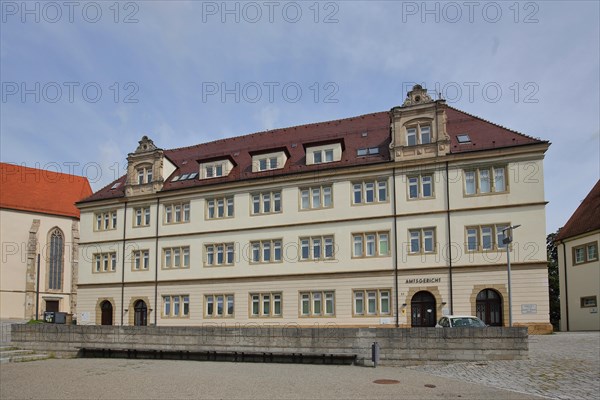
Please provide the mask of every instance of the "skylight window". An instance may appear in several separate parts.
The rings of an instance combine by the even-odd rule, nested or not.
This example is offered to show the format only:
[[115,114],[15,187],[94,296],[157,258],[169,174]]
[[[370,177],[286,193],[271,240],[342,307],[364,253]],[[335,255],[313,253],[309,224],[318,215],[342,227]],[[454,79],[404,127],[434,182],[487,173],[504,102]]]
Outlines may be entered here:
[[175,182],[179,180],[180,178],[180,176],[178,175],[176,176],[172,179],[172,182]]
[[113,190],[117,188],[121,185],[121,182],[116,182],[111,188],[111,190]]
[[199,174],[196,172],[189,174],[188,178],[186,179],[190,180],[196,178],[196,176]]
[[180,179],[181,180],[186,180],[188,178],[189,174],[183,174]]
[[357,149],[357,156],[361,156],[374,155],[379,154],[379,148],[377,147],[373,147],[371,148],[361,148]]
[[457,139],[460,144],[463,144],[468,143],[471,141],[469,135],[467,134],[459,134],[458,136],[457,134]]

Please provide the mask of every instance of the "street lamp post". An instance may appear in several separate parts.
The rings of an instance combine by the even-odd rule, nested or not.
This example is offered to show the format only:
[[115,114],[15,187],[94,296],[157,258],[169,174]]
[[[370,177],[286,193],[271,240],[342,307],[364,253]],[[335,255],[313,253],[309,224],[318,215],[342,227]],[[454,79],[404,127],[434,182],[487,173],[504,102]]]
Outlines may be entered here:
[[511,283],[511,270],[510,255],[510,251],[509,247],[512,242],[512,231],[522,225],[512,225],[502,230],[504,237],[502,243],[506,245],[507,259],[508,286],[508,297],[509,319],[509,327],[512,327],[512,306]]

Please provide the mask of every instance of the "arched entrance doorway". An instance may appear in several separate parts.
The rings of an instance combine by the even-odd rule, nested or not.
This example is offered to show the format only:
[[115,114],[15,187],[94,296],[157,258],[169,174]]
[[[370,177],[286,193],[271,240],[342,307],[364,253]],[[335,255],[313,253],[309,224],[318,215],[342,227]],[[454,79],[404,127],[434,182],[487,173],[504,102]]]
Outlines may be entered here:
[[434,327],[436,324],[436,301],[434,296],[429,291],[420,291],[413,296],[411,302],[411,327]]
[[476,316],[490,326],[503,326],[502,303],[502,297],[498,292],[492,289],[484,289],[477,294],[476,301]]
[[102,302],[100,306],[101,310],[101,325],[112,325],[113,323],[113,307],[110,301],[106,300]]
[[147,324],[147,307],[146,303],[142,300],[139,300],[135,302],[134,307],[134,313],[135,311],[134,320],[134,325],[137,326],[146,326]]

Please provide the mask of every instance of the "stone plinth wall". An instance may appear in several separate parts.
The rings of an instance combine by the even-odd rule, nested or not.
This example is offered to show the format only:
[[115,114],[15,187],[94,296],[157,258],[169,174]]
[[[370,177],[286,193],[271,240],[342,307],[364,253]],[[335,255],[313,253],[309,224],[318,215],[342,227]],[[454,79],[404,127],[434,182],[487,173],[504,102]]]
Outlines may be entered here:
[[238,352],[251,353],[300,354],[313,355],[317,354],[356,355],[356,364],[371,364],[371,344],[378,341],[380,348],[380,365],[402,365],[436,361],[472,361],[522,359],[528,358],[528,339],[527,328],[503,328],[489,327],[484,329],[456,328],[414,328],[410,329],[388,328],[341,328],[329,326],[317,328],[286,326],[228,326],[175,327],[91,326],[40,324],[36,325],[12,325],[12,343],[19,348],[51,352],[59,356],[75,355],[81,348],[91,349],[181,351],[200,352]]

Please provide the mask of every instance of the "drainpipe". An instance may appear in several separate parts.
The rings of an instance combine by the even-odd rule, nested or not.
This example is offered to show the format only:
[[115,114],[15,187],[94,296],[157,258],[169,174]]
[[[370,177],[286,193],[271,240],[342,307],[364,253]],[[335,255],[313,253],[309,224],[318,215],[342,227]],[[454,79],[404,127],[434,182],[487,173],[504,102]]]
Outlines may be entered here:
[[125,284],[124,282],[125,274],[125,265],[126,253],[125,255],[126,247],[126,237],[127,215],[127,202],[125,202],[124,205],[123,231],[122,248],[122,262],[121,297],[121,326],[125,325],[124,324],[124,288]]
[[567,268],[567,264],[566,247],[564,242],[562,243],[563,249],[563,262],[564,266],[565,288],[565,294],[564,299],[565,297],[566,326],[566,330],[569,331],[570,330],[569,323],[569,315],[568,294],[568,289]]
[[393,202],[393,217],[394,239],[394,270],[395,304],[395,325],[398,329],[399,325],[399,312],[398,271],[398,253],[397,230],[397,215],[396,192],[396,168],[394,165],[393,170],[393,182],[392,180],[393,192],[392,190],[393,196],[392,200]]
[[452,263],[452,251],[451,228],[450,201],[449,190],[449,164],[447,160],[445,164],[446,186],[446,210],[448,246],[448,257],[449,279],[449,292],[450,314],[453,315],[453,286]]
[[155,246],[155,277],[154,300],[154,325],[157,326],[157,321],[158,307],[157,309],[158,301],[157,297],[158,293],[158,268],[159,264],[158,261],[159,253],[158,249],[159,241],[159,210],[160,200],[161,199],[157,198],[156,206],[156,213]]

